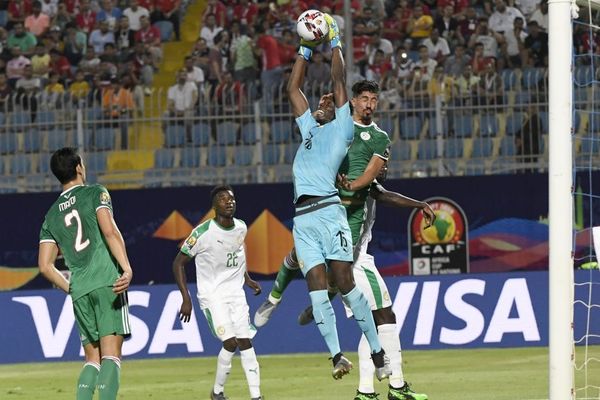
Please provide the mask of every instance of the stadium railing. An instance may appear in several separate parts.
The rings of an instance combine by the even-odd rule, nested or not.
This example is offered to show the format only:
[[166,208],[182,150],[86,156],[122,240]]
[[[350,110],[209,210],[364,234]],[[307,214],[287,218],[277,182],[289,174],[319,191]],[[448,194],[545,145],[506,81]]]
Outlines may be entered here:
[[[180,115],[168,113],[167,90],[157,90],[150,96],[133,91],[134,106],[130,111],[120,105],[102,104],[103,91],[97,91],[81,99],[74,99],[69,93],[59,94],[14,95],[0,102],[0,192],[48,191],[58,187],[49,170],[50,153],[63,146],[79,147],[87,163],[88,181],[97,181],[114,188],[209,185],[225,181],[233,183],[291,182],[291,165],[300,137],[291,112],[284,85],[273,87],[270,95],[253,82],[214,90],[200,86],[199,102],[190,110]],[[477,89],[460,96],[453,90],[437,96],[412,96],[406,85],[382,91],[375,123],[389,134],[391,141],[390,178],[497,174],[547,170],[548,113],[547,108],[547,72],[542,69],[502,72],[502,87],[493,93]],[[585,113],[576,114],[574,131],[583,135],[591,129],[600,129],[600,124]],[[317,109],[319,98],[330,89],[325,85],[307,85],[304,90],[312,110]],[[577,89],[576,101],[584,105],[593,93],[590,88]],[[598,165],[598,152],[581,144],[577,155],[593,154]]]

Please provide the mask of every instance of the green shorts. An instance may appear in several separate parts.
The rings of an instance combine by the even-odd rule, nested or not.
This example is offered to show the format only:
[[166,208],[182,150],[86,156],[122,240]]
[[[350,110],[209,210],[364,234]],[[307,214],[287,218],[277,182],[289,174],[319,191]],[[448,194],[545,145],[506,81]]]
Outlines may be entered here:
[[79,298],[73,302],[74,313],[78,328],[82,345],[99,341],[101,337],[112,335],[120,335],[126,338],[131,335],[129,319],[127,294],[125,293],[118,295],[112,292],[112,287],[102,287],[91,292]]

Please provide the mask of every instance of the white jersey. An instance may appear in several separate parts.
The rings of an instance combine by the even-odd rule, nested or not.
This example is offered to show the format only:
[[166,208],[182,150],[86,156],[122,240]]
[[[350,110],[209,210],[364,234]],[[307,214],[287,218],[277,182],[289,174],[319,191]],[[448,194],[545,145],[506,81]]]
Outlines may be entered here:
[[241,297],[245,299],[245,294],[243,288],[246,269],[246,261],[244,241],[247,231],[246,224],[241,220],[234,218],[234,225],[230,228],[223,228],[213,219],[206,221],[195,228],[186,240],[181,248],[181,252],[195,259],[198,294],[201,308],[206,308],[212,299],[218,298],[223,300]]

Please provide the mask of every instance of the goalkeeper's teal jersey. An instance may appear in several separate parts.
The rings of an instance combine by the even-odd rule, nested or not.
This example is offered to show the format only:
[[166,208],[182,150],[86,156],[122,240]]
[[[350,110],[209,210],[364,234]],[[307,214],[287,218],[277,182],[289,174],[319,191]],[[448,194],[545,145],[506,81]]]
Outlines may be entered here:
[[60,250],[71,273],[70,294],[74,300],[98,288],[112,285],[119,275],[119,267],[116,261],[112,256],[103,236],[99,226],[96,212],[101,208],[108,208],[112,214],[111,198],[106,188],[100,185],[93,185],[89,186],[79,185],[71,188],[62,193],[46,214],[40,233],[40,243],[47,242],[56,243]]

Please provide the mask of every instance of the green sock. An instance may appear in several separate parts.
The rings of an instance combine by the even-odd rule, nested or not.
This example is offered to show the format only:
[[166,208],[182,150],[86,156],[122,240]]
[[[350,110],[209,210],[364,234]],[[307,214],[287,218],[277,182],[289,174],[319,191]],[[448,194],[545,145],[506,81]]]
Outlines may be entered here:
[[97,386],[99,394],[99,400],[116,400],[120,381],[120,360],[115,357],[103,357],[100,370],[97,381]]
[[283,293],[289,284],[294,278],[299,270],[294,268],[294,270],[287,268],[283,262],[278,273],[273,287],[270,293],[272,297],[276,299],[280,299]]
[[79,376],[77,387],[76,400],[92,400],[93,398],[95,388],[100,366],[95,363],[86,363],[82,369]]

